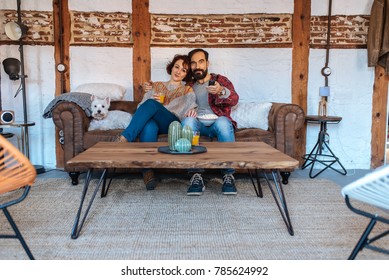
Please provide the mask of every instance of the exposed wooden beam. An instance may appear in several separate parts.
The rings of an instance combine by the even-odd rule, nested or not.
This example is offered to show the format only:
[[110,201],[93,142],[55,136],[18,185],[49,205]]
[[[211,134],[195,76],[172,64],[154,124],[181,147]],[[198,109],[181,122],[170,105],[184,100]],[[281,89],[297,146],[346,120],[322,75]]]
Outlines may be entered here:
[[70,16],[68,8],[68,0],[54,0],[53,3],[54,34],[54,48],[55,46],[54,54],[56,66],[61,63],[64,64],[66,68],[65,72],[55,71],[56,79],[56,89],[55,96],[61,95],[61,94],[70,90],[70,80],[69,57],[70,35]]
[[[65,92],[70,92],[70,63],[69,59],[70,37],[70,16],[68,6],[68,0],[54,0],[53,3],[54,36],[54,53],[55,65],[61,64],[65,65],[65,72],[60,72],[55,69],[55,96],[58,96]],[[59,138],[58,131],[56,128],[56,164],[58,168],[64,167],[63,159],[64,159],[62,147],[59,143]]]
[[142,87],[142,83],[150,80],[151,76],[151,55],[150,50],[151,28],[151,22],[149,10],[149,2],[144,0],[132,0],[132,23],[133,41],[134,39],[133,48],[133,84],[134,100],[138,101],[142,99],[143,95]]
[[[292,83],[291,87],[292,91],[292,103],[300,105],[306,113],[307,111],[307,97],[309,61],[310,35],[311,2],[311,0],[294,0],[293,30],[292,39],[293,43],[292,54]],[[305,153],[306,149],[306,123],[298,136],[301,139],[299,147],[297,147],[298,155],[302,157]],[[303,160],[301,157],[300,164],[301,164]]]
[[385,162],[385,157],[387,133],[387,113],[388,91],[389,76],[385,74],[385,70],[380,66],[376,66],[375,71],[375,77],[373,89],[372,111],[371,148],[371,168],[376,168],[383,165]]

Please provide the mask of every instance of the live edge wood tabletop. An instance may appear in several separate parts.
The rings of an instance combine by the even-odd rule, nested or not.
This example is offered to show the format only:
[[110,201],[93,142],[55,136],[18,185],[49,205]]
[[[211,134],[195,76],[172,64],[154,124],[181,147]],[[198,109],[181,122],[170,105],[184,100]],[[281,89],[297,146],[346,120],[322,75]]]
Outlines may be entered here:
[[293,158],[262,142],[207,142],[203,144],[207,148],[207,152],[195,154],[169,154],[161,153],[157,150],[159,146],[167,146],[168,144],[164,142],[142,143],[138,142],[128,143],[100,142],[68,161],[68,165],[75,167],[82,167],[90,169],[123,168],[176,168],[180,169],[195,168],[215,169],[224,168],[247,169],[276,169],[297,168],[299,163]]

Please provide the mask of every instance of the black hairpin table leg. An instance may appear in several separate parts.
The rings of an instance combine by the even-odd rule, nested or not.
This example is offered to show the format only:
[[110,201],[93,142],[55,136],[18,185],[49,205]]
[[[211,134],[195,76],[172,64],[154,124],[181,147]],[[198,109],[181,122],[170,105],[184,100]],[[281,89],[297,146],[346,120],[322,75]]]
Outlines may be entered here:
[[89,169],[87,173],[81,198],[80,204],[74,223],[71,234],[71,238],[73,239],[77,239],[83,226],[85,221],[93,202],[98,190],[102,184],[106,177],[107,169],[104,169],[98,183],[97,184],[90,200],[80,224],[80,219],[83,206],[86,195],[88,191],[89,185],[92,177],[93,171],[93,169]]
[[262,187],[261,189],[260,180],[258,175],[258,171],[259,170],[255,169],[255,173],[256,177],[257,185],[255,184],[253,176],[249,168],[248,170],[248,174],[249,172],[250,178],[252,183],[257,196],[262,198],[263,196]]
[[108,186],[107,183],[107,178],[109,173],[108,171],[104,177],[103,185],[102,187],[101,194],[101,198],[105,197],[107,194],[112,181],[114,175],[116,170],[116,167],[115,169],[114,167],[113,172],[110,178],[109,179]]
[[267,176],[267,174],[263,171],[264,176],[266,180],[268,186],[270,190],[283,219],[288,231],[290,235],[294,236],[294,232],[289,214],[288,208],[287,207],[286,198],[284,194],[281,180],[281,176],[279,170],[272,170],[271,172],[277,194],[277,196],[272,186],[270,181]]

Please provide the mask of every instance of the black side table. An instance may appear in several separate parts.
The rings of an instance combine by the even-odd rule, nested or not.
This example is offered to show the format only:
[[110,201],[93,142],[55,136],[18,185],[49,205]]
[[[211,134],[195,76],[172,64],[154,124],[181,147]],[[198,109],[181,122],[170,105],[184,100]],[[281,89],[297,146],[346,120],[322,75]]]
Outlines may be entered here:
[[[8,124],[0,124],[0,128],[13,128],[18,127],[22,130],[21,131],[22,153],[29,159],[30,156],[29,151],[29,141],[28,128],[32,126],[35,126],[35,122],[26,122],[15,121],[15,122]],[[45,168],[41,165],[34,165],[35,168],[37,172],[37,174],[40,174],[45,173]]]
[[22,152],[28,159],[29,157],[29,146],[28,131],[28,127],[36,125],[35,124],[35,122],[27,122],[27,123],[15,121],[15,122],[8,124],[1,124],[0,127],[3,128],[19,127],[21,130],[21,136],[22,148]]
[[[327,132],[327,123],[338,124],[342,119],[341,117],[333,116],[315,116],[309,115],[305,118],[308,123],[316,123],[320,124],[320,130],[318,135],[318,139],[314,147],[311,152],[303,157],[305,160],[302,169],[304,169],[311,165],[309,174],[310,178],[314,178],[329,168],[343,175],[348,173],[339,160],[332,151],[329,146],[325,140],[326,136],[329,136]],[[325,167],[320,170],[315,174],[313,174],[314,167],[316,163],[319,163]],[[336,162],[341,168],[340,170],[333,167]]]

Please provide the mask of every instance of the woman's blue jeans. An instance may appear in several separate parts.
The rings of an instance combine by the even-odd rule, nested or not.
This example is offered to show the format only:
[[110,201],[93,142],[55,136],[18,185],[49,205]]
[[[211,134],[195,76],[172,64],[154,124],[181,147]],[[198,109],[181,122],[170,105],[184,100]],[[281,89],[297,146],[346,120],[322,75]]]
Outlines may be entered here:
[[130,142],[136,141],[138,135],[141,142],[158,142],[158,134],[167,134],[170,123],[174,121],[179,121],[179,119],[159,102],[153,99],[148,99],[138,107],[130,123],[127,128],[123,131],[122,135]]
[[[228,117],[221,116],[210,126],[206,126],[197,119],[198,118],[190,117],[185,118],[182,122],[182,126],[188,125],[194,131],[199,131],[201,136],[202,135],[212,138],[216,137],[219,142],[235,142],[234,128],[230,119],[226,118]],[[222,172],[224,174],[233,174],[235,169],[223,169]],[[190,170],[191,173],[196,171]]]

